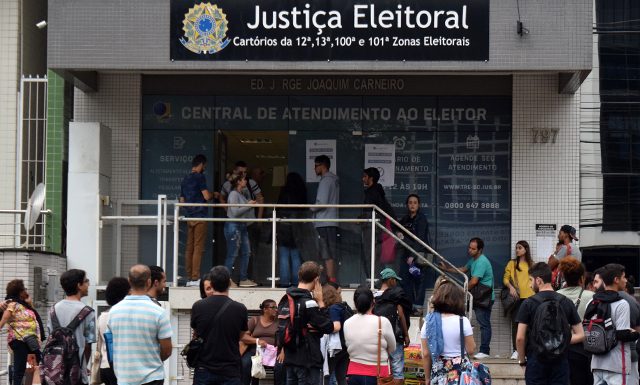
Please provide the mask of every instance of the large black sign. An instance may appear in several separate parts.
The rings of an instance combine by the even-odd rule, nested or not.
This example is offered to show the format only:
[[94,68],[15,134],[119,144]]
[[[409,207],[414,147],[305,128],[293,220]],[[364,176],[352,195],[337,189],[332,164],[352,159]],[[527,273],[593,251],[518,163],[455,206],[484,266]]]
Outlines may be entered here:
[[214,0],[207,2],[188,0],[171,0],[171,60],[242,60],[279,61],[380,60],[432,61],[445,60],[481,61],[489,59],[489,0],[431,0],[427,2],[418,0],[356,0],[352,1],[325,0],[301,2],[294,0]]

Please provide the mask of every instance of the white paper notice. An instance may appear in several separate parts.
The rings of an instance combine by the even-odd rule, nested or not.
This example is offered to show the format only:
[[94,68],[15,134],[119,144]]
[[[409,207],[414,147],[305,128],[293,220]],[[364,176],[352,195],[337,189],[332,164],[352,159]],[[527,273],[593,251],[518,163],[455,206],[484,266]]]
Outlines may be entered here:
[[557,237],[556,224],[536,224],[536,247],[537,261],[547,262],[549,256],[555,252],[555,248],[558,240]]
[[320,178],[315,172],[315,158],[320,155],[324,155],[328,156],[331,162],[330,171],[336,174],[337,167],[336,146],[336,140],[306,140],[306,182],[310,183],[319,182]]
[[395,144],[365,144],[365,162],[364,169],[374,167],[378,169],[380,173],[380,178],[379,183],[383,186],[389,187],[394,185],[395,173]]

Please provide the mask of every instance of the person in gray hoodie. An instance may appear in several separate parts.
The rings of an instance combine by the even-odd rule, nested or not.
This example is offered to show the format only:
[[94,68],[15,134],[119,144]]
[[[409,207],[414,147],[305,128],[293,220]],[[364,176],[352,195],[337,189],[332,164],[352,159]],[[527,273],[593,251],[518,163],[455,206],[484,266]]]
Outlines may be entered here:
[[[318,233],[319,249],[319,253],[326,267],[327,279],[332,282],[336,282],[336,264],[335,260],[337,255],[337,222],[333,221],[325,222],[313,222]],[[339,178],[330,171],[330,160],[328,156],[324,155],[320,155],[315,158],[315,174],[321,177],[318,187],[315,204],[319,205],[334,204],[339,204]],[[338,210],[335,206],[330,208],[314,207],[311,210],[315,219],[334,219],[338,218]]]

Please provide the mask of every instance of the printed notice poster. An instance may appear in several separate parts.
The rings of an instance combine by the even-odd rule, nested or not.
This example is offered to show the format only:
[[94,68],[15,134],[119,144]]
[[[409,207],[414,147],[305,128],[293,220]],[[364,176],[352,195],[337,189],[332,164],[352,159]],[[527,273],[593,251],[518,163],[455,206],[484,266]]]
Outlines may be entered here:
[[537,260],[546,262],[549,256],[554,253],[556,244],[558,240],[557,237],[556,224],[536,224],[536,240]]
[[320,178],[315,172],[315,158],[320,155],[324,155],[328,156],[331,162],[330,171],[335,174],[337,169],[336,148],[336,140],[306,140],[306,182],[310,183],[319,182]]
[[364,169],[372,167],[379,169],[380,174],[380,178],[378,182],[385,187],[389,187],[394,186],[395,176],[395,144],[365,144],[365,160]]

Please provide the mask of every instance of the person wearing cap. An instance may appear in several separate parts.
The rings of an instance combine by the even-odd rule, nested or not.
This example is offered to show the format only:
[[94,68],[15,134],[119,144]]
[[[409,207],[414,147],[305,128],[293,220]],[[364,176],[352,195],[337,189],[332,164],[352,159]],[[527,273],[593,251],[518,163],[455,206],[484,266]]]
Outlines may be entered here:
[[564,281],[558,269],[560,260],[567,256],[572,256],[579,261],[581,260],[581,254],[580,249],[573,244],[573,240],[577,241],[576,230],[572,225],[563,225],[560,229],[558,235],[558,247],[556,248],[556,252],[549,256],[548,262],[547,262],[552,271],[552,284],[555,290],[561,289]]
[[402,280],[392,268],[385,268],[380,273],[381,286],[379,291],[374,294],[374,306],[373,313],[376,315],[386,317],[390,322],[394,330],[396,341],[396,350],[390,354],[391,369],[395,385],[402,384],[404,379],[404,348],[410,344],[410,339],[408,333],[410,322],[409,316],[412,309],[412,304],[405,292],[397,283]]
[[[396,218],[394,210],[387,200],[383,187],[378,182],[380,178],[380,173],[378,169],[374,167],[364,169],[362,179],[364,190],[364,204],[371,204],[377,206],[395,220]],[[362,223],[363,256],[362,263],[365,273],[370,271],[371,251],[371,227],[370,223]],[[393,256],[382,257],[380,247],[381,239],[377,239],[375,254],[380,260],[387,259],[382,262],[386,263],[393,259]],[[363,209],[362,218],[371,218],[371,213],[370,209]],[[391,223],[385,218],[381,218],[381,223],[385,223],[386,227],[391,231]],[[382,217],[381,213],[376,215],[378,218]]]

